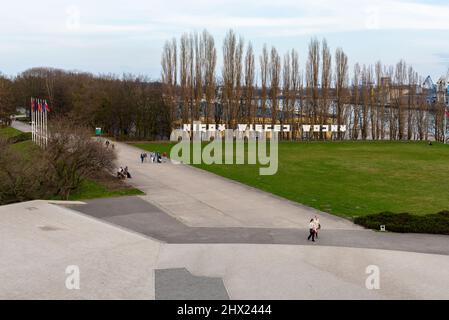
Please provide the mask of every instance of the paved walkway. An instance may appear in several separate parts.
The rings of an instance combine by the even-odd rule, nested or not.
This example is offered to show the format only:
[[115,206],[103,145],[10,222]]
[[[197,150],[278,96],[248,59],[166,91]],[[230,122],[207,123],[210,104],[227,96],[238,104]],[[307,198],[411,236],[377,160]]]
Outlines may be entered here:
[[11,127],[12,127],[23,132],[31,132],[31,127],[30,125],[20,121],[13,121],[11,125]]
[[314,215],[318,214],[322,225],[329,229],[360,230],[361,228],[346,220],[278,197],[196,168],[185,165],[179,165],[168,163],[159,164],[149,163],[140,163],[140,154],[142,150],[126,144],[115,143],[118,154],[119,165],[128,166],[134,178],[127,181],[146,193],[143,199],[156,206],[188,226],[195,227],[295,228],[306,229],[310,220]]
[[304,228],[256,228],[234,227],[191,227],[184,224],[180,221],[167,214],[141,197],[132,197],[88,200],[85,205],[68,205],[68,207],[83,213],[159,240],[168,243],[234,243],[308,245],[381,249],[449,255],[449,237],[441,235],[413,234],[383,233],[362,229],[347,230],[322,228],[318,242],[313,243],[307,240],[308,230]]
[[[87,216],[57,205],[49,204],[43,201],[33,201],[0,207],[0,299],[202,299],[206,298],[233,299],[449,299],[449,257],[445,255],[426,254],[409,252],[328,246],[263,244],[167,244],[124,229],[114,224]],[[70,265],[78,265],[80,273],[80,290],[70,290],[66,288],[67,273],[66,268]],[[370,291],[365,285],[368,275],[366,271],[369,265],[378,266],[380,273],[380,289]]]

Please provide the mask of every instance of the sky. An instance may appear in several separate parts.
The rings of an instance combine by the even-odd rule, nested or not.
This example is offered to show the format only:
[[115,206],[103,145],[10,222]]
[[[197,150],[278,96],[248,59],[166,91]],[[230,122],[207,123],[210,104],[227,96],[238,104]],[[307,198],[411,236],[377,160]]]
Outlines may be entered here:
[[431,75],[434,80],[447,73],[449,68],[449,2],[445,0],[340,0],[336,1],[310,0],[143,0],[43,0],[35,1],[13,0],[0,0],[0,72],[7,75],[14,75],[29,68],[42,66],[91,72],[95,74],[116,74],[131,73],[148,76],[154,80],[160,79],[161,68],[160,64],[162,48],[165,41],[174,37],[179,38],[185,32],[201,32],[204,28],[214,35],[220,64],[223,38],[230,27],[246,41],[251,41],[258,56],[265,42],[269,46],[276,46],[281,55],[294,47],[299,53],[302,69],[307,58],[307,47],[312,37],[326,38],[333,53],[340,46],[348,55],[351,68],[355,63],[372,64],[379,60],[386,64],[394,64],[401,59],[414,66],[421,76]]

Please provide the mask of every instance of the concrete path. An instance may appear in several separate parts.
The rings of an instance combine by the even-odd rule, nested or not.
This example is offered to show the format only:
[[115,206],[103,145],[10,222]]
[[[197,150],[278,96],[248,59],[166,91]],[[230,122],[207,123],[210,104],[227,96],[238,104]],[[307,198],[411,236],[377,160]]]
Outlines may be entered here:
[[[202,299],[206,298],[231,299],[449,299],[449,256],[384,250],[322,246],[247,244],[166,244],[62,207],[41,201],[34,201],[0,207],[0,299]],[[67,266],[79,266],[80,288],[71,290],[66,287],[67,276],[66,271]],[[380,289],[372,290],[366,287],[369,267],[379,268]]]
[[11,125],[11,127],[12,127],[23,132],[31,132],[31,126],[29,124],[19,121],[13,121]]
[[161,164],[147,163],[140,163],[140,155],[142,150],[126,144],[115,143],[118,154],[118,164],[124,166],[128,166],[133,178],[127,181],[147,194],[142,198],[157,206],[187,226],[196,227],[296,228],[306,229],[310,220],[314,215],[318,214],[322,225],[328,229],[360,230],[361,228],[346,220],[278,197],[273,195],[218,176],[202,170],[185,165],[176,165],[169,162]]
[[367,230],[347,230],[322,228],[318,242],[313,243],[307,240],[308,228],[256,228],[234,227],[189,227],[140,197],[127,197],[89,200],[85,205],[72,204],[67,206],[72,209],[102,220],[168,243],[222,243],[275,244],[307,245],[381,249],[449,255],[449,237],[442,235],[414,234],[384,233]]
[[[152,271],[155,267],[161,243],[149,240],[144,236],[124,230],[62,207],[41,201],[34,201],[4,206],[0,206],[0,299],[154,299],[154,275]],[[72,265],[78,266],[80,271],[80,290],[68,290],[65,284],[67,277],[66,268]]]

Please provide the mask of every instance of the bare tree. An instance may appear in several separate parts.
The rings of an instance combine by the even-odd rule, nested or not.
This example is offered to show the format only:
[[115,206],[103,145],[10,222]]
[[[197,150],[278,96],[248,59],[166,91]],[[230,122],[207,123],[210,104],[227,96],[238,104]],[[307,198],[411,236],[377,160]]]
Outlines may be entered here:
[[296,134],[295,123],[297,105],[298,99],[298,95],[302,96],[300,91],[302,84],[300,71],[299,68],[299,57],[297,52],[292,48],[291,54],[291,58],[290,60],[291,64],[290,73],[291,71],[290,80],[291,84],[289,90],[290,90],[289,109],[288,111],[293,138],[296,138]]
[[233,30],[229,30],[225,38],[223,45],[223,66],[222,70],[223,86],[223,95],[225,107],[226,120],[229,125],[235,125],[237,120],[240,106],[241,92],[242,71],[243,39],[238,39]]
[[360,66],[357,62],[354,67],[352,101],[353,108],[351,118],[352,116],[352,124],[351,137],[353,140],[357,140],[359,136],[360,106],[360,78],[361,70]]
[[307,108],[306,112],[309,120],[313,124],[318,124],[319,92],[319,87],[320,53],[320,45],[317,39],[315,38],[310,41],[308,52],[308,58],[306,68],[306,90]]
[[[321,124],[325,124],[329,118],[330,100],[330,92],[332,77],[332,65],[331,67],[332,59],[330,50],[325,39],[323,39],[322,44],[322,57],[321,80],[321,93],[319,117],[319,121]],[[325,138],[327,137],[321,134],[321,138]]]
[[268,93],[268,88],[269,66],[269,56],[267,46],[264,44],[261,56],[260,57],[260,65],[261,87],[261,91],[260,98],[261,104],[260,106],[262,114],[262,122],[265,123],[266,111],[267,108],[266,105]]
[[177,117],[176,113],[177,109],[177,95],[176,91],[177,85],[177,47],[176,40],[174,37],[171,42],[167,41],[164,46],[161,60],[162,68],[163,97],[166,104],[170,109],[169,116],[170,114],[170,121],[172,128]]
[[[341,124],[346,123],[344,118],[345,112],[345,105],[347,102],[348,90],[347,86],[348,82],[348,58],[341,48],[336,49],[335,61],[336,65],[335,80],[335,90],[336,112],[336,124],[343,125]],[[341,140],[343,136],[341,132],[338,132],[337,138]]]
[[271,51],[270,64],[270,71],[269,75],[270,83],[270,100],[271,120],[272,124],[276,124],[277,122],[279,106],[279,102],[278,98],[280,91],[280,84],[281,62],[280,57],[275,47],[272,47]]
[[191,68],[190,64],[191,64],[190,54],[191,54],[190,46],[191,44],[190,39],[188,34],[182,34],[180,41],[180,73],[181,99],[181,103],[182,123],[189,123],[189,112],[190,90]]
[[253,102],[254,96],[255,70],[255,59],[253,49],[251,42],[249,42],[248,45],[245,58],[245,78],[244,82],[245,90],[245,100],[246,110],[247,122],[253,124],[255,123],[256,111],[256,106]]
[[394,87],[392,97],[393,107],[394,111],[393,114],[393,118],[394,124],[397,129],[395,137],[401,141],[404,137],[404,125],[405,121],[404,116],[404,90],[406,85],[407,73],[407,66],[405,61],[401,60],[396,64],[394,80]]
[[204,29],[202,36],[202,48],[203,52],[202,56],[204,57],[202,68],[203,66],[203,71],[205,91],[205,100],[206,104],[204,117],[207,124],[211,122],[214,117],[215,105],[215,93],[216,85],[215,70],[216,66],[217,56],[214,40],[213,36]]
[[282,81],[283,85],[282,92],[282,110],[281,125],[285,122],[291,123],[290,116],[291,118],[292,100],[293,96],[292,91],[294,90],[292,87],[292,69],[290,53],[289,52],[284,55],[283,61],[282,74]]
[[5,125],[9,125],[11,120],[10,116],[14,114],[15,110],[13,92],[13,83],[9,79],[5,78],[0,75],[0,126]]

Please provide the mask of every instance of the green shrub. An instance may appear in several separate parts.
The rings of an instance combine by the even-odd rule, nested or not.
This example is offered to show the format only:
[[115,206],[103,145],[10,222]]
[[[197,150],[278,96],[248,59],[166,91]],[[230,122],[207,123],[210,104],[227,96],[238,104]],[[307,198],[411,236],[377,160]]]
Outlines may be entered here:
[[404,233],[418,233],[441,234],[449,235],[449,211],[443,211],[436,214],[431,214],[419,216],[408,213],[397,213],[385,212],[364,216],[354,218],[355,223],[370,229],[379,230],[381,225],[385,225],[386,230],[388,231]]

